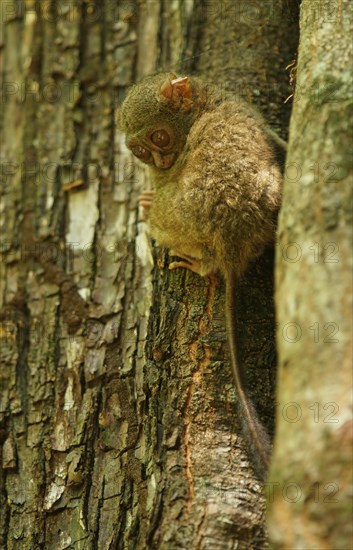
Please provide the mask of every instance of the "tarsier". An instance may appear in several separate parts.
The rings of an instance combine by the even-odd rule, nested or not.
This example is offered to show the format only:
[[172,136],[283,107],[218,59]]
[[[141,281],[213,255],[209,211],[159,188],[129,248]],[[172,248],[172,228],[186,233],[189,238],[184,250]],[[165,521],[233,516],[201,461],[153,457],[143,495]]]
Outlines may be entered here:
[[120,110],[120,127],[126,134],[126,145],[138,159],[149,165],[154,191],[147,191],[140,196],[140,203],[148,210],[151,233],[159,245],[170,248],[170,255],[180,258],[170,264],[169,269],[184,267],[204,276],[220,270],[226,280],[226,307],[227,329],[234,381],[243,413],[242,424],[253,451],[253,458],[258,474],[263,478],[267,471],[270,453],[269,439],[246,392],[244,370],[238,358],[236,342],[236,320],[237,282],[251,261],[262,253],[266,244],[274,240],[277,214],[280,205],[282,176],[274,155],[273,134],[266,126],[260,115],[248,105],[234,100],[224,100],[221,93],[208,87],[198,78],[163,73],[149,77],[131,88]]

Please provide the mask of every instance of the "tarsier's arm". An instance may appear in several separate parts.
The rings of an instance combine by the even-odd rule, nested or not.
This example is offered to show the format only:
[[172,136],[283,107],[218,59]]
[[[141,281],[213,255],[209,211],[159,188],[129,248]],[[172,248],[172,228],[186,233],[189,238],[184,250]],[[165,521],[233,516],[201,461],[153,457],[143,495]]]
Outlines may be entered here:
[[[198,251],[197,257],[188,254],[182,250],[178,250],[170,249],[169,252],[170,256],[174,256],[182,259],[181,260],[172,262],[169,265],[169,269],[172,270],[182,267],[190,270],[199,275],[204,276],[211,273],[213,270],[206,270],[206,273],[203,272],[203,266],[200,257],[202,252]],[[139,205],[143,208],[144,212],[144,220],[148,219],[149,212],[152,206],[153,198],[155,191],[151,190],[144,190],[140,195],[138,199]]]

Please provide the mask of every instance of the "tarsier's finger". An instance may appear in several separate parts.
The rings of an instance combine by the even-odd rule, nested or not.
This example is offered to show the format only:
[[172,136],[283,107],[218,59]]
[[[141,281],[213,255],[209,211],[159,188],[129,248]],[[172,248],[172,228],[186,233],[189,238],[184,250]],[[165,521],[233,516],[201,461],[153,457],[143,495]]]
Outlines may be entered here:
[[169,264],[169,270],[173,270],[181,267],[186,268],[190,268],[190,264],[188,262],[180,261],[176,261]]
[[190,270],[198,274],[200,274],[201,270],[201,262],[197,260],[194,260],[190,262],[186,261],[177,261],[173,262],[169,265],[169,269],[172,270],[182,267]]
[[154,191],[145,191],[141,193],[138,198],[139,201],[144,200],[148,200],[153,201]]
[[187,262],[191,263],[195,261],[195,258],[191,256],[182,253],[182,252],[175,250],[170,250],[169,253],[170,256],[176,256],[183,259],[189,261]]
[[147,212],[149,211],[152,205],[153,199],[154,191],[145,191],[140,194],[138,198],[138,202],[139,206],[143,207],[143,209]]

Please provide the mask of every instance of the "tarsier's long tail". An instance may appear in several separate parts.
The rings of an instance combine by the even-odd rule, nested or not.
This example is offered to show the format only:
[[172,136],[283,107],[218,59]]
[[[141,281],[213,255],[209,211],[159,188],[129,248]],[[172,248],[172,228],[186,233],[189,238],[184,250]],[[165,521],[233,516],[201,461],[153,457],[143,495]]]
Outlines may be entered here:
[[271,452],[271,445],[269,437],[264,427],[259,420],[255,409],[251,401],[246,392],[245,376],[244,367],[239,359],[236,342],[237,340],[236,328],[237,324],[236,318],[237,310],[236,306],[238,289],[236,273],[230,273],[226,279],[226,318],[232,370],[235,386],[239,401],[240,419],[240,423],[244,433],[244,437],[250,448],[250,458],[259,477],[264,481],[268,470]]

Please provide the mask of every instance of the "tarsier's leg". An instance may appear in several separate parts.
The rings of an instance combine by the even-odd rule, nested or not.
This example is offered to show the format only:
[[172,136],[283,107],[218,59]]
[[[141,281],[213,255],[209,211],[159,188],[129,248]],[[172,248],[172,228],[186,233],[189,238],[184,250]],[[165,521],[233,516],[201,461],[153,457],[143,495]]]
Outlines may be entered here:
[[138,199],[139,205],[143,207],[146,217],[149,213],[151,206],[152,206],[153,198],[155,192],[150,190],[147,190],[142,192]]

